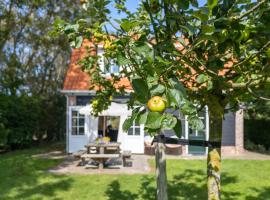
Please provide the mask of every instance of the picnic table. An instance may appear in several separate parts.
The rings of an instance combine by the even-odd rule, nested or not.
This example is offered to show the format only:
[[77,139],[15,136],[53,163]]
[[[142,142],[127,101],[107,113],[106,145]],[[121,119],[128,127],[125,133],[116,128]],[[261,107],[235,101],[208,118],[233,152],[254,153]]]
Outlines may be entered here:
[[[90,158],[96,161],[98,161],[99,165],[99,169],[103,169],[106,161],[112,158],[119,158],[120,156],[120,147],[121,143],[113,142],[115,143],[110,142],[112,143],[90,143],[86,145],[85,146],[87,150],[86,149],[86,154],[81,155],[82,159]],[[92,150],[95,149],[95,153],[92,153]]]

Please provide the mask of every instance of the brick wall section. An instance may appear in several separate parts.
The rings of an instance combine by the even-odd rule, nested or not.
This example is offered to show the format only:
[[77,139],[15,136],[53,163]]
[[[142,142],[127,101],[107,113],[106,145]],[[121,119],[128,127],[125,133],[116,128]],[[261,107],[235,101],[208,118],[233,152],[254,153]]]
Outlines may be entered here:
[[235,119],[236,123],[235,128],[235,138],[236,144],[235,142],[236,152],[238,153],[242,153],[244,150],[244,112],[242,109],[238,111],[234,114],[236,115]]
[[[244,152],[244,121],[243,110],[238,110],[240,111],[235,112],[233,116],[234,118],[234,124],[232,123],[229,124],[234,127],[228,127],[229,129],[234,128],[231,130],[235,132],[234,133],[232,139],[235,142],[229,145],[224,144],[224,142],[223,141],[221,152],[222,150],[222,155],[231,155],[240,154]],[[227,128],[225,127],[224,127],[225,129]],[[229,125],[228,123],[227,125]],[[225,135],[224,137],[226,137]]]

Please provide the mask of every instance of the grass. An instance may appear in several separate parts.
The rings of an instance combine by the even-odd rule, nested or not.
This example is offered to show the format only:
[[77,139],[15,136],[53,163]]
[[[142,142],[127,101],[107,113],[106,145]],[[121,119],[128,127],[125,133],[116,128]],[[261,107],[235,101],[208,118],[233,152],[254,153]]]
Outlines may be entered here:
[[[42,158],[32,158],[31,155],[47,151],[53,147],[47,146],[41,148],[37,148],[12,152],[6,154],[0,155],[0,200],[18,200],[22,199],[31,200],[109,200],[155,200],[155,177],[153,173],[146,175],[68,175],[54,175],[46,172],[47,169],[56,165],[62,161]],[[230,160],[225,160],[222,164],[222,187],[224,200],[263,200],[270,199],[270,160],[266,161]],[[199,160],[168,160],[168,168],[169,200],[202,200],[207,199],[205,179],[206,172],[205,167],[205,161]],[[151,161],[152,166],[155,162]]]

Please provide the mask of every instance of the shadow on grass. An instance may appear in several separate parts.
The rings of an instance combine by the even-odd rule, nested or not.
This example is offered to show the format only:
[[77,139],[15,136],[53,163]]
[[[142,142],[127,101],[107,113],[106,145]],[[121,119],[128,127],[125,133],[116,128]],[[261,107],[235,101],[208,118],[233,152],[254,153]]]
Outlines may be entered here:
[[42,199],[45,197],[49,198],[53,200],[59,200],[61,199],[56,197],[56,192],[61,191],[65,191],[69,189],[73,181],[72,179],[66,176],[58,176],[50,174],[45,172],[47,169],[60,163],[62,160],[43,159],[30,157],[33,152],[22,151],[20,152],[10,152],[4,156],[0,157],[0,189],[1,187],[0,199],[10,200],[27,199]]
[[270,187],[265,187],[263,188],[259,188],[261,189],[256,188],[252,188],[252,190],[255,194],[256,192],[256,196],[252,195],[254,196],[248,196],[247,195],[246,200],[265,200],[270,199]]
[[[207,199],[207,189],[205,177],[205,172],[202,170],[196,170],[188,169],[168,179],[168,190],[169,200],[190,200]],[[119,182],[117,180],[112,182],[107,189],[106,194],[109,200],[124,200],[128,199],[135,200],[133,199],[156,200],[156,186],[155,179],[154,175],[144,176],[139,184],[140,189],[137,193],[126,190],[121,190]],[[222,185],[233,183],[237,181],[236,177],[223,173]],[[223,192],[222,194],[224,199],[228,200],[232,200],[237,199],[240,193],[234,192]]]
[[119,181],[115,180],[116,181],[112,181],[109,185],[108,188],[105,193],[107,195],[108,199],[109,200],[134,200],[138,198],[138,194],[133,193],[127,190],[121,190]]

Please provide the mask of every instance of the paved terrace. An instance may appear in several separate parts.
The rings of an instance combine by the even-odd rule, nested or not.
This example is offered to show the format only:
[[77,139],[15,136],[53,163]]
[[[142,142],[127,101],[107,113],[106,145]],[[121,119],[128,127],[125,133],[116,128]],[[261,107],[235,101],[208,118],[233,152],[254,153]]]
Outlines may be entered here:
[[[54,151],[46,153],[32,156],[34,157],[38,157],[54,159],[63,159],[64,161],[56,167],[49,170],[48,171],[52,173],[61,174],[68,174],[72,173],[79,174],[147,174],[154,170],[150,166],[148,162],[149,159],[154,159],[154,156],[142,155],[132,155],[132,167],[124,167],[120,165],[116,166],[112,166],[111,168],[106,168],[101,170],[97,169],[94,169],[90,167],[81,166],[79,165],[80,161],[79,159],[76,159],[71,155],[66,154],[60,151]],[[224,156],[223,159],[231,159],[252,160],[270,160],[270,155],[260,154],[246,151],[242,154],[236,155]],[[197,155],[193,156],[179,156],[167,155],[167,159],[184,159],[191,160],[202,159],[206,159],[206,156]]]

